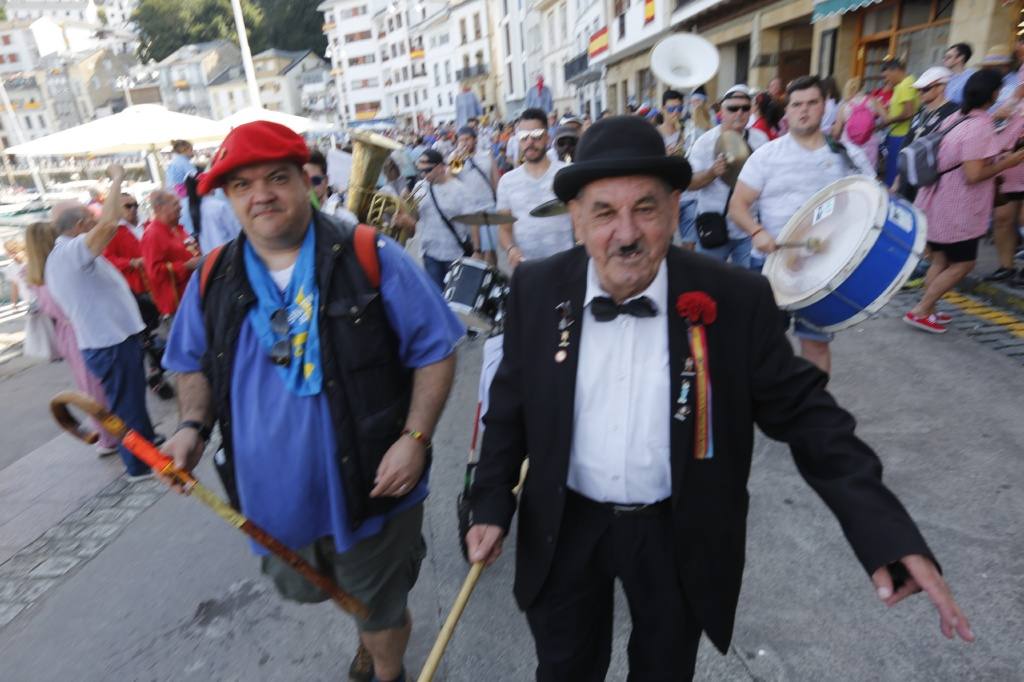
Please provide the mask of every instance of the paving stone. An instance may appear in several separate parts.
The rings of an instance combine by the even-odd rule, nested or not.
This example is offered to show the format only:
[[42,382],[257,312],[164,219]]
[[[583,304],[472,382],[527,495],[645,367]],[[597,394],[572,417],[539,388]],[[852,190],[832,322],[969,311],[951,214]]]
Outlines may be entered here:
[[91,510],[83,506],[83,507],[70,514],[63,519],[61,523],[75,523],[85,521],[88,516],[91,512]]
[[124,497],[119,503],[118,507],[139,508],[147,508],[160,499],[161,495],[157,494],[138,494]]
[[33,578],[53,578],[63,576],[80,563],[80,559],[73,557],[51,557],[43,562],[28,574]]
[[98,524],[90,526],[80,532],[78,536],[83,539],[94,539],[99,540],[111,538],[123,528],[122,524],[107,523],[105,524]]
[[75,537],[87,527],[81,523],[61,523],[45,532],[41,537],[45,539],[59,539]]
[[20,577],[27,574],[47,559],[44,555],[34,554],[27,555],[19,554],[0,565],[0,577],[6,577],[13,576]]
[[0,628],[6,625],[10,622],[22,611],[28,606],[24,604],[6,604],[0,603]]
[[90,512],[87,518],[88,522],[97,524],[112,523],[120,521],[125,517],[126,510],[114,508],[108,509],[100,509]]
[[46,591],[57,584],[57,581],[52,579],[18,580],[9,579],[0,581],[0,603],[30,603],[36,600]]
[[1004,341],[997,344],[996,348],[999,350],[1021,347],[1024,347],[1024,338],[1011,337]]

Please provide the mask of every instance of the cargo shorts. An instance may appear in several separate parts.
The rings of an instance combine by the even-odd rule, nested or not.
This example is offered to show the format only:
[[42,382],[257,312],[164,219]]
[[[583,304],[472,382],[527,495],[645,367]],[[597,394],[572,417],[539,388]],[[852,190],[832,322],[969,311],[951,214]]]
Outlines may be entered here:
[[[333,537],[325,537],[296,551],[319,572],[331,579],[343,590],[358,599],[368,607],[370,614],[367,619],[355,618],[359,632],[372,632],[405,626],[409,593],[417,581],[422,561],[426,553],[426,544],[422,535],[423,507],[422,502],[388,520],[380,533],[362,541],[344,553],[336,553]],[[315,603],[329,600],[328,595],[310,583],[278,557],[269,555],[261,558],[261,571],[272,579],[278,591],[284,598],[301,603]]]

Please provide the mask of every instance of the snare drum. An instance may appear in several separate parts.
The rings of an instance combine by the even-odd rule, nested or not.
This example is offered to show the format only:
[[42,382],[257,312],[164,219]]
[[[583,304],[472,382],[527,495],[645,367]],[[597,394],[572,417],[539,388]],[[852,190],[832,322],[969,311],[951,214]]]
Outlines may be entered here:
[[922,255],[926,240],[926,220],[923,214],[906,200],[889,194],[884,187],[866,176],[852,176],[834,182],[807,201],[786,225],[776,241],[780,244],[812,243],[814,248],[782,248],[768,256],[763,273],[770,281],[778,306],[824,332],[837,331],[854,325],[878,312],[906,282]]
[[471,258],[462,258],[454,262],[445,276],[444,296],[449,306],[468,327],[481,331],[496,333],[500,331],[504,316],[504,304],[509,292],[507,279],[501,272],[482,261]]

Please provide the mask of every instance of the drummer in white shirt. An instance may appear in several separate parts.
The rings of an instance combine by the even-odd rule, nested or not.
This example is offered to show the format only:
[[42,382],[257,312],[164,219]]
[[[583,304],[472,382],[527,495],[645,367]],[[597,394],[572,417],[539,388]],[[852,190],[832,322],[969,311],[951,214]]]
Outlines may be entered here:
[[[827,138],[820,128],[825,108],[824,91],[817,76],[807,76],[793,80],[787,88],[786,120],[789,130],[787,134],[760,147],[748,159],[741,172],[729,206],[729,219],[752,238],[751,268],[760,269],[764,256],[777,248],[775,240],[791,217],[816,193],[833,182],[846,176],[861,174],[874,177],[874,172],[864,154],[855,146],[847,146]],[[831,361],[830,342],[833,335],[812,328],[797,318],[793,330],[800,341],[802,355],[826,372],[830,371]],[[757,201],[760,221],[754,216],[752,208]]]
[[[716,157],[714,151],[723,131],[730,131],[743,135],[749,148],[754,151],[769,142],[768,137],[758,129],[747,129],[752,103],[750,90],[746,85],[738,84],[730,88],[720,100],[720,111],[721,123],[699,137],[690,152],[689,159],[694,176],[687,190],[696,192],[698,215],[705,213],[726,214],[731,193],[729,185],[721,179],[727,170],[726,159],[720,155]],[[732,221],[727,219],[729,242],[717,247],[705,248],[698,241],[697,250],[722,262],[730,261],[734,264],[746,268],[750,266],[751,248],[751,237]]]

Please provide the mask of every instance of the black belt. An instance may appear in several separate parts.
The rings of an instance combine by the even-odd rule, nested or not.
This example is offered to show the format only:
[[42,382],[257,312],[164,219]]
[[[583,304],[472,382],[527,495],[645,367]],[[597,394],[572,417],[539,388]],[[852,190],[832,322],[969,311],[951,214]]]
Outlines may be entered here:
[[608,512],[615,516],[658,516],[669,511],[671,504],[671,497],[654,503],[640,504],[624,504],[595,501],[572,490],[568,490],[568,498],[583,505]]

